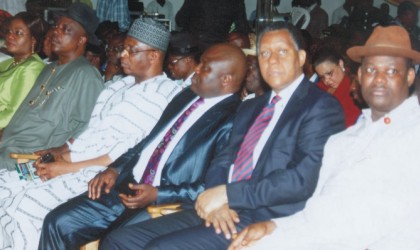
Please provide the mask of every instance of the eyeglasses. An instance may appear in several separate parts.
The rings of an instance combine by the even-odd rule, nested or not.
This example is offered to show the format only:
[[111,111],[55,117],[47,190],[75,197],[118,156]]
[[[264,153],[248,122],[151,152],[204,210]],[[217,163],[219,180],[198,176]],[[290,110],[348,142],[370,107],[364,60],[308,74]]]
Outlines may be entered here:
[[151,51],[156,51],[155,49],[151,49],[139,50],[133,50],[133,48],[125,47],[124,48],[123,52],[126,51],[130,57],[135,55],[139,53]]
[[177,63],[187,57],[179,57],[181,58],[177,58],[170,61],[169,62],[170,65],[175,66]]
[[124,50],[124,46],[120,45],[122,46],[112,47],[107,47],[106,50],[107,53],[113,52],[114,53],[122,53]]

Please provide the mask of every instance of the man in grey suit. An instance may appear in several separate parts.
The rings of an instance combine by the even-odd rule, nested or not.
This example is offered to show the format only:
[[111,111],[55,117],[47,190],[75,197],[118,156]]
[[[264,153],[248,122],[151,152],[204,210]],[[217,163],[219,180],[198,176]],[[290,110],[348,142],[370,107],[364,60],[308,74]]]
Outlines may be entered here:
[[[238,92],[245,75],[246,65],[245,56],[239,48],[228,44],[218,44],[208,49],[203,55],[192,80],[191,89],[187,88],[168,105],[157,124],[148,136],[140,143],[119,158],[103,172],[90,181],[88,192],[69,201],[50,212],[45,219],[39,249],[74,249],[101,236],[114,221],[125,211],[135,211],[123,213],[146,215],[145,207],[151,204],[160,204],[178,202],[191,206],[198,194],[204,190],[204,178],[212,159],[227,143],[236,110],[240,103]],[[144,220],[148,216],[137,216]]]
[[251,223],[289,215],[303,209],[307,200],[312,194],[316,185],[323,155],[323,147],[329,136],[344,129],[344,118],[342,110],[336,99],[314,86],[303,76],[302,69],[306,56],[299,31],[294,27],[285,23],[274,23],[264,29],[259,38],[259,62],[262,76],[273,90],[262,96],[246,101],[240,106],[236,115],[229,144],[212,162],[206,177],[206,191],[200,194],[194,208],[151,221],[147,221],[123,228],[108,236],[102,245],[103,249],[127,249],[135,245],[137,249],[227,249],[231,238],[240,230]]

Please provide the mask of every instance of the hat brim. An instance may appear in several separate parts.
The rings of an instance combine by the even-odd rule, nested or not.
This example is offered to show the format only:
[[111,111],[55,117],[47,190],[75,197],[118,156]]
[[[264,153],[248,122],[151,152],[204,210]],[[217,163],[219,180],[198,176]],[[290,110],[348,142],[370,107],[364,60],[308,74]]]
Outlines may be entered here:
[[380,55],[389,56],[401,57],[410,59],[416,64],[420,64],[420,53],[414,50],[408,49],[399,48],[395,48],[387,46],[355,46],[347,50],[347,54],[353,61],[361,63],[362,58],[368,56],[376,56]]
[[70,14],[66,11],[54,11],[53,14],[54,19],[57,19],[61,17],[66,17],[73,20],[77,22],[82,26],[86,33],[88,39],[88,43],[92,44],[93,45],[99,45],[100,43],[100,41],[95,34],[88,32],[87,30],[81,22],[74,17],[69,15]]

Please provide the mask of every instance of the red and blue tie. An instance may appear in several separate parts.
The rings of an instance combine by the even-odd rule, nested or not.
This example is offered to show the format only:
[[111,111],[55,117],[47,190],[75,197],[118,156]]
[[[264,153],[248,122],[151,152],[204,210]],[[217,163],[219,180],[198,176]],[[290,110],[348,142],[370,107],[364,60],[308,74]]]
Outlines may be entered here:
[[232,182],[235,182],[243,180],[247,180],[251,178],[253,170],[253,153],[254,149],[258,142],[262,134],[269,123],[273,115],[274,112],[275,104],[281,99],[278,95],[274,96],[269,104],[265,106],[248,131],[241,145],[236,158],[234,162],[232,177]]
[[153,183],[160,160],[169,143],[177,132],[181,126],[191,113],[200,105],[204,102],[204,98],[200,98],[196,101],[186,110],[184,112],[167,132],[164,137],[160,142],[152,154],[147,165],[142,177],[139,183],[149,184],[153,184]]

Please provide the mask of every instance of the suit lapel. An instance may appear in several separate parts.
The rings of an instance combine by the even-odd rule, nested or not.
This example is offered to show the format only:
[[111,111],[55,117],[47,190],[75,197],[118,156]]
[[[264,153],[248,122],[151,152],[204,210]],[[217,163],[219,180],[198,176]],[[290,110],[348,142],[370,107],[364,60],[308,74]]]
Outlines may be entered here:
[[152,130],[148,137],[146,142],[147,144],[152,140],[160,133],[161,133],[163,129],[167,127],[168,123],[172,121],[175,117],[179,115],[182,110],[195,98],[198,96],[188,88],[184,90],[173,99],[167,106],[158,122]]
[[194,141],[198,139],[202,141],[203,137],[199,135],[203,133],[208,133],[208,130],[215,125],[219,127],[219,120],[223,118],[226,112],[230,112],[231,108],[229,106],[239,102],[240,100],[238,95],[234,94],[220,102],[211,108],[200,117],[188,130],[182,137],[174,149],[169,158],[167,162],[173,161],[176,157],[181,156],[186,147],[178,145],[186,145],[186,144],[194,146],[195,145]]
[[304,99],[307,98],[309,87],[308,82],[305,77],[304,79],[297,88],[292,95],[283,112],[278,120],[263,149],[254,170],[256,175],[258,176],[260,171],[261,171],[262,167],[259,167],[266,157],[270,152],[271,145],[273,144],[273,140],[277,138],[278,134],[281,133],[283,128],[287,125],[287,121],[293,117],[298,116],[302,105],[305,105]]

